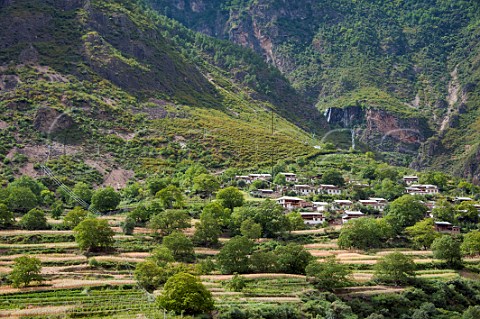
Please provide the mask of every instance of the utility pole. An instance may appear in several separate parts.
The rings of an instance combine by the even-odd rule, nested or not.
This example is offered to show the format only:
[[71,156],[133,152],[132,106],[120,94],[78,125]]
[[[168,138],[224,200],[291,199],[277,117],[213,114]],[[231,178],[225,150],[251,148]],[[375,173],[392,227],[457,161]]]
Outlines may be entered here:
[[273,180],[274,171],[273,173],[274,152],[274,145],[273,141],[274,129],[274,112],[272,107],[271,112],[271,176]]

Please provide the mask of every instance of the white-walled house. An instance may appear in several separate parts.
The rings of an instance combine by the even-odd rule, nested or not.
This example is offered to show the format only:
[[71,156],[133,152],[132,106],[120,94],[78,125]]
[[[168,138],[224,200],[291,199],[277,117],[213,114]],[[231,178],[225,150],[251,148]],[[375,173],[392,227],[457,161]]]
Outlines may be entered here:
[[415,184],[413,183],[418,183],[419,179],[418,176],[414,175],[408,175],[403,177],[403,181],[408,185]]
[[316,225],[324,223],[326,220],[322,213],[316,212],[300,212],[300,214],[306,225]]
[[302,198],[286,196],[284,196],[277,199],[275,200],[278,204],[282,205],[283,208],[287,210],[291,210],[308,207],[310,204]]
[[313,210],[320,212],[327,211],[330,204],[326,202],[312,202]]
[[297,175],[294,173],[292,173],[282,172],[278,174],[285,176],[285,180],[288,182],[297,182],[298,178],[297,180]]
[[439,189],[436,185],[426,184],[413,184],[408,187],[406,187],[406,191],[408,194],[415,195],[420,195],[437,194],[439,193]]
[[341,195],[342,191],[340,188],[334,185],[326,184],[321,184],[318,189],[318,193],[328,194],[329,195]]
[[308,185],[294,185],[294,187],[293,188],[296,193],[301,196],[308,196],[314,194],[315,194],[315,190],[312,186]]
[[350,220],[363,217],[365,216],[362,212],[358,211],[345,211],[345,212],[342,216],[342,224],[344,224],[348,222]]

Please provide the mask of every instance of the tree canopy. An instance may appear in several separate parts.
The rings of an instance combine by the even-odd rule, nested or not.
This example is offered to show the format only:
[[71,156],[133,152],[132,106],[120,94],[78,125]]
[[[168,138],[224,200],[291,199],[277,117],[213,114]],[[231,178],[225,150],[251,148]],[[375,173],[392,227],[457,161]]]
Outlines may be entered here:
[[161,294],[157,300],[159,307],[180,314],[197,314],[206,313],[214,309],[214,301],[211,293],[205,287],[197,277],[187,273],[178,273],[168,279]]
[[74,233],[75,239],[81,251],[93,252],[111,249],[113,246],[114,241],[113,239],[114,233],[108,224],[108,221],[104,219],[91,218],[87,218],[81,222],[74,228]]
[[121,195],[115,191],[112,187],[108,187],[96,190],[93,194],[91,198],[91,205],[100,212],[104,213],[112,210],[116,209],[119,204],[121,200]]
[[387,216],[388,221],[393,225],[396,231],[399,231],[405,228],[405,227],[412,226],[417,222],[421,220],[426,216],[427,210],[426,206],[417,198],[408,194],[403,196],[396,199],[390,204]]
[[458,267],[461,265],[462,261],[461,249],[460,248],[461,242],[457,239],[456,239],[449,235],[444,235],[435,239],[432,244],[431,247],[434,257],[440,259],[444,259],[450,266],[454,267]]
[[253,243],[247,238],[242,236],[238,236],[229,240],[220,251],[217,257],[217,262],[220,268],[223,273],[230,274],[236,272],[240,273],[244,273],[248,272],[249,268],[249,255],[251,254],[253,247]]
[[375,266],[375,276],[380,279],[386,281],[390,281],[394,282],[398,284],[407,282],[408,279],[415,276],[415,272],[416,266],[412,258],[403,254],[399,252],[394,252],[384,256],[379,260]]
[[393,236],[393,230],[390,224],[384,218],[378,219],[364,217],[351,220],[342,227],[338,240],[339,247],[344,248],[353,248],[366,249],[382,247],[386,242],[389,239]]
[[13,268],[9,275],[9,278],[12,282],[12,287],[19,287],[22,285],[27,286],[33,281],[42,282],[44,278],[40,275],[41,271],[41,262],[38,258],[34,257],[25,256],[21,256],[14,259]]
[[218,191],[216,195],[216,199],[221,203],[223,207],[228,208],[229,208],[232,212],[235,207],[239,207],[243,205],[245,200],[243,195],[241,191],[236,188],[236,187],[231,186],[225,188]]
[[349,281],[348,277],[352,272],[348,265],[343,264],[338,262],[335,256],[331,256],[326,258],[323,262],[313,261],[307,265],[305,272],[309,277],[313,277],[313,282],[317,288],[326,290],[330,290],[341,287],[345,286]]

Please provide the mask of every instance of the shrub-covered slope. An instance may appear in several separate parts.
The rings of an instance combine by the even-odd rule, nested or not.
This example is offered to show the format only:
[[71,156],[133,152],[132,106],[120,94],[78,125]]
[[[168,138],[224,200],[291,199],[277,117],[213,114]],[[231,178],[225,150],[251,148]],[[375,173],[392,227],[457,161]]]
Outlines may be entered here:
[[167,169],[185,161],[200,161],[211,167],[266,165],[276,158],[293,158],[314,152],[309,136],[299,126],[320,130],[325,129],[325,121],[299,97],[279,71],[267,64],[252,51],[193,32],[151,10],[142,1],[87,1],[79,0],[45,1],[0,1],[0,122],[2,170],[6,176],[16,173],[36,174],[39,163],[60,161],[80,171],[91,169],[107,175],[114,169],[141,172]]

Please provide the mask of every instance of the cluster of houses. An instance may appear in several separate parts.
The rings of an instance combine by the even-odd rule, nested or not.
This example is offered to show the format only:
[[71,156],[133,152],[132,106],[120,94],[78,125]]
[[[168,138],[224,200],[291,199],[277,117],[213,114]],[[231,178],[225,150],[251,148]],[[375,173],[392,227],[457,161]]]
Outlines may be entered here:
[[[317,185],[301,184],[294,184],[298,182],[297,174],[291,173],[278,173],[284,175],[287,182],[294,185],[287,188],[279,188],[275,191],[271,189],[260,189],[252,191],[252,195],[259,197],[267,197],[272,198],[287,211],[298,210],[307,225],[317,225],[326,223],[333,224],[344,224],[350,220],[366,216],[360,210],[353,210],[354,206],[361,206],[375,210],[382,213],[389,202],[385,198],[371,198],[364,200],[360,200],[355,203],[349,200],[343,199],[337,199],[330,203],[324,202],[312,202],[296,196],[279,196],[287,191],[293,191],[298,196],[306,197],[318,194],[324,194],[338,196],[342,194],[342,189],[334,185],[324,184]],[[403,181],[407,185],[404,193],[414,195],[432,195],[439,194],[439,190],[436,185],[424,184],[419,184],[419,180],[417,176],[404,176]],[[272,178],[271,174],[251,174],[242,176],[236,176],[236,181],[242,181],[247,185],[256,180],[260,180],[270,182]],[[435,222],[435,229],[440,232],[456,233],[460,233],[460,228],[447,222]],[[333,219],[327,219],[327,210],[341,216],[341,218]],[[430,212],[434,207],[435,201],[429,201],[425,203]],[[466,197],[457,197],[454,201],[468,201],[473,199]],[[368,185],[358,183],[357,186],[363,186],[368,187]]]
[[[349,200],[335,200],[331,203],[325,202],[310,202],[302,198],[289,196],[283,196],[275,200],[280,205],[287,211],[298,210],[307,225],[316,225],[328,222],[333,223],[331,224],[345,223],[352,219],[353,219],[365,216],[361,211],[353,210],[354,202]],[[358,203],[366,207],[369,207],[382,212],[388,203],[387,199],[381,198],[370,198],[367,200],[359,200]],[[341,219],[337,220],[327,220],[326,215],[326,211],[332,211],[341,214]]]

